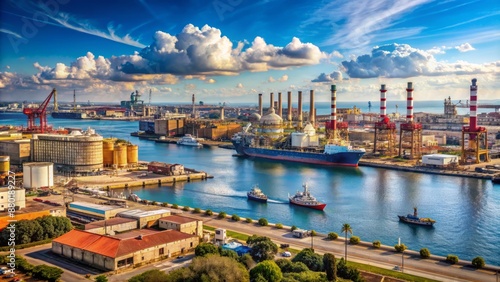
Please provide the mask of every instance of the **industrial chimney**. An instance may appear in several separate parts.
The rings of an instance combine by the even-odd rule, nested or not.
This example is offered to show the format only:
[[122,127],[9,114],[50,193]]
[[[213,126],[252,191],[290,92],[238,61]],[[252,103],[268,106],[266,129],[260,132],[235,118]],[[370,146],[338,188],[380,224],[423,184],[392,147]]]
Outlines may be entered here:
[[309,117],[309,121],[314,127],[315,121],[315,107],[314,94],[314,90],[310,90],[310,106]]
[[380,94],[380,119],[382,120],[387,116],[386,113],[386,85],[384,84],[381,85]]
[[280,91],[278,94],[278,116],[282,117],[282,94]]
[[259,115],[262,116],[263,114],[263,110],[262,99],[262,95],[264,95],[260,93],[259,96],[259,102],[258,100],[259,106]]
[[[470,131],[476,131],[477,129],[477,89],[478,87],[476,83],[477,83],[477,79],[475,78],[473,79],[472,80],[472,84],[470,87],[470,121],[469,128],[470,126]],[[470,137],[472,138],[470,139],[475,139],[475,135]]]
[[291,124],[292,120],[292,92],[290,91],[288,91],[288,108],[287,119]]
[[192,94],[192,118],[196,118],[195,107],[195,94]]
[[270,108],[274,108],[274,95],[272,91],[270,94]]
[[331,85],[331,108],[330,123],[331,129],[333,132],[333,136],[335,136],[335,132],[337,127],[336,106],[336,85]]
[[414,89],[412,87],[412,82],[408,82],[406,92],[407,90],[407,113],[406,120],[407,118],[407,123],[412,123],[413,121],[413,98],[412,93]]
[[298,127],[301,128],[302,128],[303,115],[302,112],[302,91],[298,91]]

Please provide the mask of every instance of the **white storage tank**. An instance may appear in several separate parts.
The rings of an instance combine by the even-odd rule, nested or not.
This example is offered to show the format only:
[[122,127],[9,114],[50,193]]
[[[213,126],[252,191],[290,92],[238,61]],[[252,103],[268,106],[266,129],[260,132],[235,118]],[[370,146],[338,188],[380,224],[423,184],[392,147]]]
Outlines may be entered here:
[[28,163],[23,163],[23,184],[24,188],[29,189],[37,189],[42,187],[46,187],[50,188],[54,185],[53,182],[53,163],[49,162],[32,162]]

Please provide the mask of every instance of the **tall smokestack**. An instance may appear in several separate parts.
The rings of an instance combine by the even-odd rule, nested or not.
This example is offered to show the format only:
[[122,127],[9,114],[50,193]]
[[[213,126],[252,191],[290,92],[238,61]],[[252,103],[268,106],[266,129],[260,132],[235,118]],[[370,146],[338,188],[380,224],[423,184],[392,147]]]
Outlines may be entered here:
[[309,121],[313,126],[315,123],[315,107],[314,94],[314,90],[310,90],[310,106],[309,117]]
[[302,114],[302,91],[298,91],[298,124],[299,128],[302,128],[303,115]]
[[386,85],[384,84],[381,85],[380,94],[380,119],[384,119],[386,116]]
[[[475,78],[473,79],[472,80],[472,84],[470,87],[470,121],[469,128],[470,126],[470,131],[476,131],[477,127],[477,87],[476,82],[477,84],[477,79]],[[471,135],[472,139],[476,137]]]
[[270,108],[274,108],[274,95],[272,91],[270,94]]
[[224,106],[222,106],[220,112],[220,120],[224,121],[224,114],[225,116]]
[[288,108],[287,119],[290,123],[292,120],[292,92],[290,91],[288,91]]
[[414,89],[412,87],[412,82],[408,82],[406,92],[407,90],[407,114],[406,118],[408,123],[414,122],[413,121],[413,98],[412,93]]
[[195,110],[195,94],[192,94],[192,117],[194,118],[196,117]]
[[263,112],[262,97],[263,94],[259,94],[259,101],[258,99],[259,107],[259,115],[262,116]]
[[[335,132],[335,131],[337,127],[336,121],[337,123],[336,110],[336,85],[331,85],[331,108],[330,123],[332,131]],[[333,136],[335,135],[334,133]]]
[[280,91],[278,94],[278,116],[282,117],[282,94]]

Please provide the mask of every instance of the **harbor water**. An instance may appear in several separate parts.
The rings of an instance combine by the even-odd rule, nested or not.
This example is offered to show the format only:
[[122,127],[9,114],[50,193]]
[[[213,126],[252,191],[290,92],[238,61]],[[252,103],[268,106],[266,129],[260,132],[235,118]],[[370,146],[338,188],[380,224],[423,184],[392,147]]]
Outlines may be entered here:
[[[348,222],[353,230],[353,234],[368,242],[378,240],[387,245],[396,245],[399,239],[412,250],[427,248],[434,254],[444,256],[451,254],[468,261],[477,256],[482,256],[488,264],[500,265],[500,185],[495,185],[489,180],[406,172],[368,167],[350,168],[330,168],[318,166],[239,158],[233,156],[234,151],[215,147],[209,148],[196,148],[156,142],[131,137],[130,133],[138,130],[138,122],[118,121],[70,120],[48,118],[49,123],[55,127],[92,128],[105,137],[115,137],[125,139],[139,146],[139,160],[182,164],[186,167],[204,171],[215,177],[207,180],[179,183],[158,187],[136,188],[130,189],[124,193],[134,193],[144,199],[212,210],[216,212],[223,211],[230,215],[236,214],[243,218],[250,217],[254,219],[265,218],[270,222],[283,224],[324,233],[335,232],[341,236],[341,225]],[[300,190],[303,183],[308,183],[314,196],[327,204],[324,212],[288,205],[288,195]],[[432,227],[415,226],[399,222],[397,215],[405,215],[413,212],[413,207],[418,207],[419,216],[434,218],[437,223]],[[257,183],[270,200],[265,204],[246,200],[246,193]],[[0,124],[24,125],[26,120],[23,114],[0,114]]]

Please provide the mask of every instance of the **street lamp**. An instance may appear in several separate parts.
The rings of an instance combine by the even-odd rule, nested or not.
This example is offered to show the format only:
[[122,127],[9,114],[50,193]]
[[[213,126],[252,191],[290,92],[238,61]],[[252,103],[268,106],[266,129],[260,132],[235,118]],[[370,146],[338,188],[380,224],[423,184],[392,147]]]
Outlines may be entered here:
[[313,245],[313,231],[315,230],[310,230],[311,242],[311,249],[314,250]]

